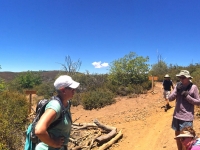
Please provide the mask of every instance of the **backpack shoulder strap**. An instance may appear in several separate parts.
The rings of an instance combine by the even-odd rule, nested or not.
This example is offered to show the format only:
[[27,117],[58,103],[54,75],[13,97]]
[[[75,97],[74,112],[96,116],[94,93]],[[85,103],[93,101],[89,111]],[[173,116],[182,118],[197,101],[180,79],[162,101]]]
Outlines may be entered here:
[[27,129],[26,134],[26,138],[24,148],[24,150],[31,150],[35,149],[36,144],[32,142],[30,136],[32,128],[32,124],[30,124]]
[[188,92],[191,88],[193,84],[194,83],[190,83],[187,87],[186,89]]
[[66,111],[65,112],[65,108],[62,103],[59,97],[58,96],[54,96],[51,98],[58,100],[59,101],[62,108],[62,113],[60,117],[60,118],[64,116],[64,114],[67,114],[72,124],[72,118],[70,114],[72,114],[70,112],[71,104],[71,100],[68,100],[68,110]]
[[59,124],[63,117],[65,112],[65,109],[60,99],[58,98],[60,97],[54,96],[50,99],[53,100],[57,100],[58,101],[60,105],[62,110],[61,109],[61,113],[59,117],[59,118],[52,123],[51,122],[50,126],[47,128],[50,129],[54,127],[58,124]]

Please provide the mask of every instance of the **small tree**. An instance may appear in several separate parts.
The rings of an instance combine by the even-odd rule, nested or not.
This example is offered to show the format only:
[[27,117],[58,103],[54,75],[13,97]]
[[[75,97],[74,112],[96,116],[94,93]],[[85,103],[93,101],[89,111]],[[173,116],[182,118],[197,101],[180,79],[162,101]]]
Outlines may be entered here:
[[19,74],[12,82],[11,84],[10,82],[9,89],[11,90],[15,90],[20,91],[24,89],[31,89],[36,86],[41,84],[42,82],[42,78],[40,74],[41,73],[29,71],[28,72],[24,72]]
[[168,66],[167,65],[162,58],[161,55],[158,55],[158,62],[157,63],[152,65],[152,67],[150,71],[150,75],[157,76],[158,76],[159,79],[162,80],[165,74],[169,73],[168,70]]
[[149,69],[149,65],[146,62],[150,59],[147,57],[145,58],[141,56],[137,56],[134,52],[130,52],[129,54],[124,56],[124,57],[114,61],[111,63],[109,73],[109,77],[108,75],[109,80],[111,80],[113,84],[117,85],[121,85],[126,86],[130,84],[138,84],[148,80],[147,78]]

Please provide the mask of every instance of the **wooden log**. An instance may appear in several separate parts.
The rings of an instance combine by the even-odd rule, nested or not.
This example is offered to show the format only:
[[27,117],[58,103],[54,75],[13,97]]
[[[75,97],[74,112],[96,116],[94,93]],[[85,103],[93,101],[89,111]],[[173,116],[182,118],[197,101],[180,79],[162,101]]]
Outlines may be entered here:
[[94,120],[94,123],[100,128],[107,131],[116,130],[116,127],[112,127],[110,126],[104,125],[97,120]]
[[101,123],[97,121],[99,120],[95,120],[94,122],[98,127],[107,131],[111,131],[107,134],[101,135],[100,137],[96,138],[96,140],[98,143],[102,143],[109,140],[117,134],[117,130],[116,127],[106,126],[108,125],[104,125]]
[[117,131],[115,130],[110,131],[108,134],[106,134],[102,135],[97,138],[96,139],[96,140],[98,143],[102,143],[107,141],[114,137],[117,133]]
[[98,150],[105,150],[106,149],[116,142],[117,140],[123,136],[122,131],[121,133],[121,129],[118,134],[108,142],[104,144],[100,147],[99,148]]
[[90,127],[95,127],[96,129],[97,125],[93,123],[80,123],[78,124],[72,124],[72,129],[80,130],[83,129]]

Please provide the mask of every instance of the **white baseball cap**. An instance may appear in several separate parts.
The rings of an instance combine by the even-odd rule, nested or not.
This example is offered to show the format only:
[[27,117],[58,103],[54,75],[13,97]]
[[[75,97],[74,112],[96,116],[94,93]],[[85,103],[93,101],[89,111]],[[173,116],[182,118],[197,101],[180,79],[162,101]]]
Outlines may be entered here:
[[54,87],[58,90],[63,88],[68,87],[75,89],[81,84],[73,80],[70,76],[66,75],[62,75],[60,76],[56,79],[54,83]]

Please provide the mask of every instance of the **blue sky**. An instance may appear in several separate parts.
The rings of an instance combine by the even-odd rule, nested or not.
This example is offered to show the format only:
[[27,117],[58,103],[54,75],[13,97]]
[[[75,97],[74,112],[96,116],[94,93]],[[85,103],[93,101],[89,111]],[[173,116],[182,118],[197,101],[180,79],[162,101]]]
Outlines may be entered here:
[[62,70],[61,64],[65,64],[65,57],[70,56],[73,61],[81,60],[82,64],[79,71],[84,72],[88,71],[91,73],[107,73],[109,70],[109,64],[113,61],[123,57],[131,52],[135,52],[138,56],[149,57],[149,64],[153,64],[157,63],[159,54],[167,64],[176,64],[182,66],[186,66],[192,63],[194,64],[200,62],[199,50],[200,46],[200,0],[194,0],[191,1],[187,0],[0,0],[0,63],[1,67],[0,71],[7,71],[18,72],[32,70],[30,71],[49,70]]

